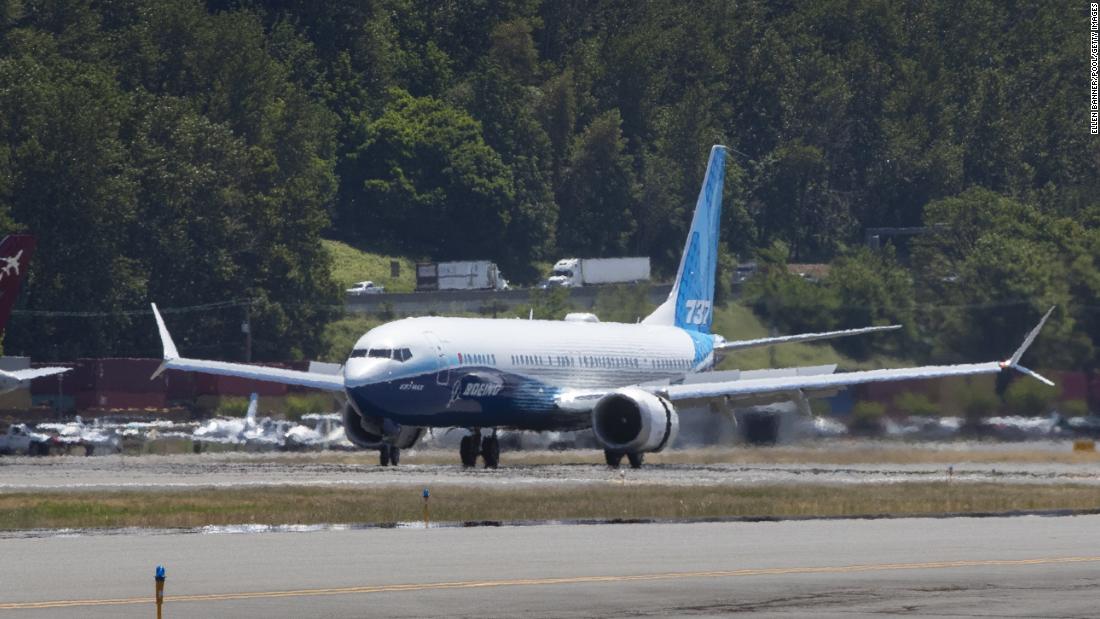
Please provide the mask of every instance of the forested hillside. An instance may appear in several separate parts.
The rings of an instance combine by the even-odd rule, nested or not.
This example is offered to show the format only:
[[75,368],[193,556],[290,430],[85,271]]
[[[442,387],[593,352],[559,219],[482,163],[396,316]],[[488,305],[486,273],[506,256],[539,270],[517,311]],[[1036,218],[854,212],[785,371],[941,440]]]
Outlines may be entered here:
[[[25,297],[6,337],[7,350],[43,358],[156,353],[147,315],[127,313],[154,299],[168,308],[217,303],[219,308],[169,315],[182,343],[195,353],[239,358],[244,302],[249,300],[256,359],[317,354],[324,324],[338,313],[339,289],[331,280],[322,236],[381,253],[436,259],[490,258],[513,280],[533,279],[532,263],[565,255],[651,255],[659,272],[674,269],[711,143],[730,145],[722,237],[731,258],[760,259],[765,272],[748,291],[755,309],[782,329],[906,320],[908,355],[926,358],[973,358],[1017,337],[1052,302],[1063,306],[1040,353],[1053,365],[1094,365],[1100,343],[1100,232],[1100,144],[1087,133],[1087,4],[1064,2],[725,1],[385,0],[374,2],[131,0],[104,2],[0,0],[0,231],[28,229],[41,239]],[[858,251],[867,227],[939,225],[943,233],[917,239],[902,264],[892,254]],[[788,262],[835,262],[833,278],[819,285],[789,281],[777,266]]]

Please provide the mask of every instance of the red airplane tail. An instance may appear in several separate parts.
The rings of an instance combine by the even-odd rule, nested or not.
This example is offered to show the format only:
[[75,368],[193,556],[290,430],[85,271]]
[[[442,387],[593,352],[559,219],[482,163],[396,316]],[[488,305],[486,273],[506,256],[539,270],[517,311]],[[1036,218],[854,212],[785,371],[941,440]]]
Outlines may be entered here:
[[36,246],[36,242],[33,236],[22,234],[16,234],[5,237],[0,243],[0,333],[5,329],[18,295],[30,261]]

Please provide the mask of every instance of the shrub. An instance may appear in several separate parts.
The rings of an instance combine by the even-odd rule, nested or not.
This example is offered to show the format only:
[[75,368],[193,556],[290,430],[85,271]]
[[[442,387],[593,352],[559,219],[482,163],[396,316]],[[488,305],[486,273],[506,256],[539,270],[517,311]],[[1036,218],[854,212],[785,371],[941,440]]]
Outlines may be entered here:
[[1075,417],[1084,416],[1089,413],[1087,401],[1081,400],[1068,400],[1060,404],[1058,408],[1062,415],[1068,417]]
[[604,286],[597,294],[594,311],[602,322],[613,322],[634,323],[643,318],[653,311],[654,307],[649,301],[648,296],[649,287],[644,285],[624,285]]
[[960,392],[960,401],[964,418],[964,432],[972,434],[980,431],[982,420],[997,410],[998,406],[998,399],[993,393],[982,389],[971,389]]
[[535,289],[531,291],[530,298],[531,307],[535,319],[552,320],[560,320],[572,310],[569,289],[562,287],[543,289]]
[[309,394],[294,394],[286,396],[286,418],[295,421],[300,421],[303,415],[313,413],[327,413],[335,411],[337,407],[336,403],[332,396],[326,393],[313,393]]
[[1007,408],[1012,413],[1031,416],[1042,415],[1049,411],[1058,394],[1057,388],[1046,385],[1035,380],[1027,379],[1018,379],[1011,384],[1006,391],[1004,397]]
[[904,392],[896,397],[894,401],[894,406],[899,410],[909,415],[922,416],[934,416],[939,415],[941,411],[940,407],[925,394],[909,392]]
[[849,430],[856,435],[876,435],[882,433],[882,426],[881,419],[885,412],[885,408],[881,403],[868,401],[862,401],[857,403],[853,409],[852,418],[849,424]]
[[225,397],[221,398],[215,411],[216,416],[231,417],[242,417],[246,414],[249,404],[249,398],[243,397]]

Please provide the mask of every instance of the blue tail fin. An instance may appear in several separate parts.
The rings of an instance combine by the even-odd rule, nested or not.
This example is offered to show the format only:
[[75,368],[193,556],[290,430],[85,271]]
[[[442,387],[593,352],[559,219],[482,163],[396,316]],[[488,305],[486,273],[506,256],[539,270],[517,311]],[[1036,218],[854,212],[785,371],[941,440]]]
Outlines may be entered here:
[[647,324],[672,325],[701,333],[709,333],[712,320],[715,278],[718,254],[718,245],[726,150],[725,146],[715,145],[711,150],[705,177],[698,197],[694,215],[674,286],[668,299],[642,322]]

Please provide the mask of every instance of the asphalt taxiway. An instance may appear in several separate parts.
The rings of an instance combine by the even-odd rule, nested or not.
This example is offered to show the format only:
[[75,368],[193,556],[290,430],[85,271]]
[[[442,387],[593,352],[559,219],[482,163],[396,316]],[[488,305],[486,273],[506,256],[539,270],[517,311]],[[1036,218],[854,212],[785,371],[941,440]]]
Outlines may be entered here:
[[1092,617],[1098,614],[1095,591],[1100,583],[1100,516],[992,518],[797,521],[756,523],[595,525],[414,529],[331,530],[303,533],[198,534],[133,532],[127,535],[77,534],[0,540],[0,617],[143,617],[152,614],[153,570],[158,563],[168,568],[166,617],[381,616],[515,617],[717,616],[753,612],[767,615],[845,617],[901,613],[922,616]]

